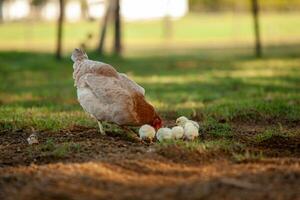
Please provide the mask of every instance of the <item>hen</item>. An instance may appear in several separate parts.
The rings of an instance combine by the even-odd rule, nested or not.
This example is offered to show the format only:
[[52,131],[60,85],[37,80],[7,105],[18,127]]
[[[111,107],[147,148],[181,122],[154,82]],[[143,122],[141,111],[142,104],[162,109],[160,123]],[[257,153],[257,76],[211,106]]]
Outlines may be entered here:
[[83,109],[98,121],[99,128],[101,133],[105,134],[101,123],[102,121],[114,123],[120,126],[137,125],[148,124],[152,126],[156,129],[159,129],[162,125],[162,121],[152,105],[147,102],[145,98],[145,90],[140,86],[122,73],[118,73],[111,65],[105,63],[89,60],[88,57],[84,51],[80,49],[75,49],[72,54],[71,58],[74,62],[73,66],[74,72],[73,71],[74,85],[77,89],[78,100]]

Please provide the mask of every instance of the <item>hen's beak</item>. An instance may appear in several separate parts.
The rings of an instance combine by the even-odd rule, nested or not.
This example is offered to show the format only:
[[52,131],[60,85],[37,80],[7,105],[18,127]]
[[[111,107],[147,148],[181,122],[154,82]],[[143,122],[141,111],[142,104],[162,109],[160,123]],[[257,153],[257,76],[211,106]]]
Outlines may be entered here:
[[161,122],[160,124],[156,124],[155,127],[154,127],[156,131],[161,128],[162,128],[163,124]]

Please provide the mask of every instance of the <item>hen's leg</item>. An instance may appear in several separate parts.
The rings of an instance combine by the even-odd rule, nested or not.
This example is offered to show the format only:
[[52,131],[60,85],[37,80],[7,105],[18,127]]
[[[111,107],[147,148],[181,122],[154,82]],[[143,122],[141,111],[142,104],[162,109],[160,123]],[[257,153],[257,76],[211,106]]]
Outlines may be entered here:
[[98,123],[99,128],[100,132],[102,135],[106,135],[106,134],[100,121],[97,121]]

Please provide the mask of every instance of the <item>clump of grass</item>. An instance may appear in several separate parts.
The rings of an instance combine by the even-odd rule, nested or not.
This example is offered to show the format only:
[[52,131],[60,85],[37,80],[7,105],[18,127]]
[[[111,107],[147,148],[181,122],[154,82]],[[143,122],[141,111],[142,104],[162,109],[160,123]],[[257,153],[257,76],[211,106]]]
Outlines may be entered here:
[[75,124],[89,126],[96,126],[95,120],[94,120],[89,117],[84,112],[76,111],[57,111],[51,107],[45,107],[25,108],[18,106],[14,107],[5,107],[0,109],[0,129],[8,130],[12,130],[12,131],[29,127],[33,127],[38,130],[51,130],[55,131],[73,126]]
[[233,140],[223,139],[218,139],[220,140],[202,141],[197,140],[193,141],[189,141],[173,140],[163,142],[159,144],[159,148],[163,149],[174,146],[180,148],[183,150],[190,152],[194,152],[196,151],[201,153],[210,152],[223,151],[221,152],[230,153],[236,151],[240,151],[245,148],[244,147],[243,145],[237,142],[231,141]]
[[269,129],[265,131],[256,135],[255,136],[254,138],[255,142],[259,143],[267,140],[271,138],[275,135],[279,135],[275,132],[273,132],[275,131],[271,129],[271,130]]
[[204,122],[203,127],[203,131],[204,131],[209,135],[215,136],[216,137],[220,137],[229,138],[233,136],[233,134],[230,125],[227,123],[219,123],[216,119],[212,118],[210,118]]
[[59,144],[55,144],[54,140],[52,139],[48,139],[45,144],[41,146],[41,149],[45,154],[59,158],[65,157],[69,154],[71,153],[80,152],[81,146],[80,144],[72,142],[65,143]]
[[265,131],[254,136],[254,140],[256,143],[260,143],[267,140],[271,139],[271,138],[276,136],[283,137],[293,137],[294,135],[293,133],[287,132],[284,131],[281,124],[278,125],[280,126],[271,128],[265,130]]
[[249,151],[251,150],[247,150],[242,153],[237,153],[233,152],[232,157],[235,162],[239,163],[246,162],[250,162],[262,160],[264,157],[262,151],[257,152]]
[[44,151],[54,151],[56,147],[55,146],[54,140],[52,139],[47,139],[47,140],[43,146],[42,144],[41,150]]

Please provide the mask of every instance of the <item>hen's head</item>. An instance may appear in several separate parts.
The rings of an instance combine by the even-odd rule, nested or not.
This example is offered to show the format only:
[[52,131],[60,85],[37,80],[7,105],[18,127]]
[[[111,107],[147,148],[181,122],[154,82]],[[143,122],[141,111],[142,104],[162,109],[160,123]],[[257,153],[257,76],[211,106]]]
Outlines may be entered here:
[[88,57],[86,53],[85,54],[84,50],[77,48],[73,51],[71,58],[73,61],[74,62],[80,61],[86,59],[88,59]]
[[156,131],[162,127],[163,123],[162,118],[161,120],[160,116],[156,115],[156,116],[153,121],[151,125],[153,126],[151,127],[154,127]]

